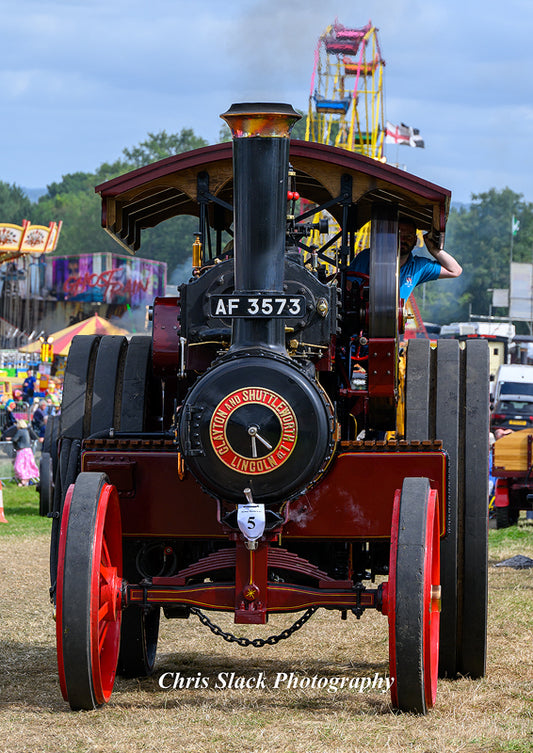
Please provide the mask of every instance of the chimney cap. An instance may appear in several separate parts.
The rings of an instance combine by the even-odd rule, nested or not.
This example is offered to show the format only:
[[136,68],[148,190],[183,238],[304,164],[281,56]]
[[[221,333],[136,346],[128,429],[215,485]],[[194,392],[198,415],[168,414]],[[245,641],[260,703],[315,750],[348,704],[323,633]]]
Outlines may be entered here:
[[270,137],[282,137],[289,138],[292,127],[302,116],[289,104],[283,103],[235,103],[224,113],[220,117],[227,122],[235,138],[255,136]]

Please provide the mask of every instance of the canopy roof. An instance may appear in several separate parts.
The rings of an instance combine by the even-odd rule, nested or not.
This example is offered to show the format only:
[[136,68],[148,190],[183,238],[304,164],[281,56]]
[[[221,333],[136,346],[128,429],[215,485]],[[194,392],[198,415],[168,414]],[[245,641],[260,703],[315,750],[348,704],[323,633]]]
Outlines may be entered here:
[[[133,253],[141,246],[141,229],[157,226],[162,221],[183,214],[199,215],[199,206],[196,199],[198,174],[208,172],[210,192],[231,206],[233,193],[232,148],[231,141],[166,158],[99,185],[95,189],[102,196],[102,225],[120,244]],[[398,205],[401,214],[414,220],[419,229],[444,232],[451,195],[450,191],[391,166],[350,151],[316,143],[294,140],[290,147],[290,162],[296,172],[296,188],[302,197],[317,204],[322,204],[341,194],[341,178],[346,174],[352,178],[352,201],[357,207],[357,223],[360,227],[369,220],[372,202],[379,201]],[[340,222],[339,208],[334,206],[329,210]],[[227,225],[231,225],[231,216],[228,209]]]
[[[67,356],[73,339],[77,335],[89,335],[93,334],[108,335],[128,335],[128,331],[112,324],[107,320],[95,313],[94,316],[53,333],[49,336],[53,339],[53,351],[55,355],[62,356]],[[33,353],[40,353],[41,342],[37,340],[18,349],[22,352]]]

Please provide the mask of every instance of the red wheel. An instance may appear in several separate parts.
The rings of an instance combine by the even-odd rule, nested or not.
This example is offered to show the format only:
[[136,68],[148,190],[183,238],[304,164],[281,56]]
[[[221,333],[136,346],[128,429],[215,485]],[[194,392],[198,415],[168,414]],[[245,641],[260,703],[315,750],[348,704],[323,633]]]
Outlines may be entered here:
[[120,638],[122,581],[122,538],[118,494],[105,475],[100,473],[81,473],[67,492],[61,522],[58,562],[56,632],[59,676],[62,695],[73,709],[93,709],[109,700],[113,688],[118,658]]
[[388,589],[389,655],[392,704],[401,710],[424,714],[434,705],[436,697],[438,669],[440,613],[440,573],[439,518],[436,492],[430,489],[429,482],[426,478],[406,478],[401,491],[395,495],[391,534],[390,575]]

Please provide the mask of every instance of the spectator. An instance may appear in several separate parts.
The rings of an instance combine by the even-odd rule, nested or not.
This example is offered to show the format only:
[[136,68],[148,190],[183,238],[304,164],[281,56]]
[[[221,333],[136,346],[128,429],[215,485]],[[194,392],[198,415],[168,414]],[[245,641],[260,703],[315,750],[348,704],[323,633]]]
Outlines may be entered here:
[[32,427],[40,439],[43,439],[45,434],[46,424],[49,413],[46,400],[40,399],[34,412],[32,418]]
[[47,404],[53,408],[49,411],[51,415],[59,414],[60,410],[61,400],[57,392],[56,388],[56,384],[51,380],[49,380],[47,392]]
[[6,439],[6,435],[9,430],[16,426],[16,419],[14,413],[16,406],[16,402],[12,399],[8,399],[6,406],[5,422],[2,430],[2,434],[0,438],[0,441],[4,441]]
[[28,375],[24,381],[22,387],[22,394],[23,400],[31,406],[33,402],[34,398],[35,387],[36,381],[33,370],[29,370]]
[[19,486],[27,486],[32,482],[36,483],[39,479],[39,470],[35,462],[32,447],[32,439],[39,439],[35,433],[25,420],[22,419],[17,422],[17,430],[12,437],[12,441],[16,454],[14,465],[14,473]]

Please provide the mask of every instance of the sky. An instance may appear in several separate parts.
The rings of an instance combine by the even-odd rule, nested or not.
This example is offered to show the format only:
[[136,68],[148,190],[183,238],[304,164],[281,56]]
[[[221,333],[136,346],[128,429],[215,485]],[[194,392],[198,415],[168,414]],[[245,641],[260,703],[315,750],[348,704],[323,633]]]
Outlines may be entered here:
[[377,29],[385,66],[385,118],[395,124],[402,122],[419,129],[426,148],[387,147],[388,160],[402,163],[411,172],[451,190],[454,202],[470,202],[472,194],[508,187],[533,202],[533,44],[533,0],[391,0],[224,0],[0,0],[3,34],[0,64],[0,181],[28,188],[42,188],[72,172],[93,172],[100,164],[121,158],[123,149],[136,146],[151,133],[176,133],[187,127],[211,143],[217,142],[222,121],[219,116],[234,102],[259,101],[287,102],[307,113],[315,49],[319,37],[336,19],[347,28],[359,28],[371,20]]

